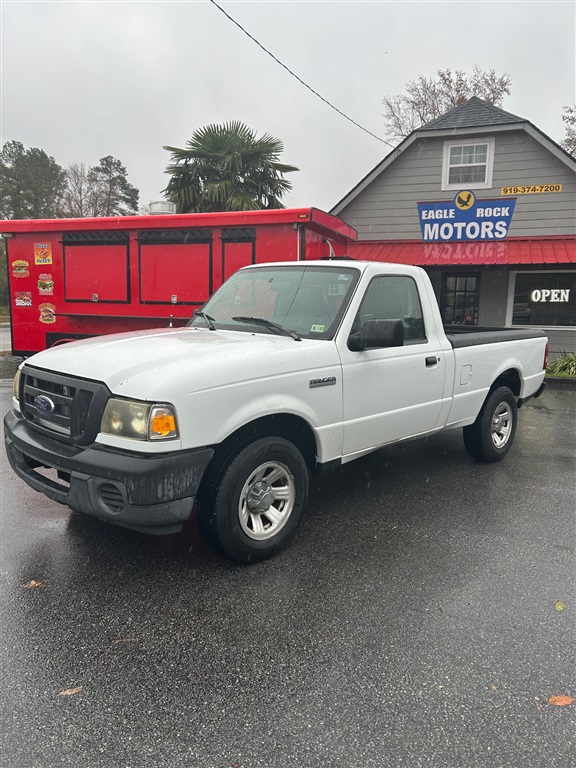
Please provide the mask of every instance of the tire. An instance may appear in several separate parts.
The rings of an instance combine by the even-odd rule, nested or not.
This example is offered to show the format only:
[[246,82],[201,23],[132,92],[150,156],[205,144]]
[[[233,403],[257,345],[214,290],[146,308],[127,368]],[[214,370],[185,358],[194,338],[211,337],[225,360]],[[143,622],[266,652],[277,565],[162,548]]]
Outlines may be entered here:
[[463,434],[465,446],[469,454],[475,459],[482,462],[496,462],[502,460],[513,444],[517,425],[517,406],[515,396],[508,387],[502,386],[490,393],[485,402],[474,424],[463,428]]
[[240,563],[253,563],[269,558],[283,548],[296,529],[307,502],[308,494],[308,470],[302,455],[295,445],[281,437],[265,437],[256,440],[241,449],[227,461],[220,465],[198,495],[197,518],[200,531],[208,543],[233,560]]

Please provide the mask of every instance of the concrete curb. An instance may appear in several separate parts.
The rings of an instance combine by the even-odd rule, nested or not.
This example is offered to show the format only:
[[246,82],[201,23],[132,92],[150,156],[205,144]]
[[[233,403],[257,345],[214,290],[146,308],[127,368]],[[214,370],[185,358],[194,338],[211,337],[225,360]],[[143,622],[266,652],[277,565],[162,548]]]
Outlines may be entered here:
[[547,376],[545,379],[546,386],[550,388],[559,389],[576,389],[576,377],[570,377]]

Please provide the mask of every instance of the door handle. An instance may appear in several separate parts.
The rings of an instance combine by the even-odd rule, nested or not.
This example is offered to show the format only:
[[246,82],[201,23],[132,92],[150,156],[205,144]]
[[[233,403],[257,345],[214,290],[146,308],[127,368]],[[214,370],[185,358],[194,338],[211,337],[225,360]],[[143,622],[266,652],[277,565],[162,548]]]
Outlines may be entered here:
[[430,356],[425,358],[425,363],[427,367],[431,367],[437,365],[440,359],[435,356]]

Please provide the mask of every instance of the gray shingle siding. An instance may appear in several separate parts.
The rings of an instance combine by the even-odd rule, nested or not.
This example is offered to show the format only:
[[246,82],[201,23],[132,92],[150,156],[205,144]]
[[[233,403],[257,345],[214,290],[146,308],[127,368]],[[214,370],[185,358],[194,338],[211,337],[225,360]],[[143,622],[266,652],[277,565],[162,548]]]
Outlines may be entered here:
[[[519,195],[508,236],[574,235],[576,231],[576,174],[563,162],[522,129],[483,133],[476,138],[480,141],[492,136],[495,140],[494,164],[492,188],[475,190],[479,199],[498,198],[507,199],[501,195],[501,187],[550,183],[563,185],[563,192]],[[417,139],[345,207],[337,215],[358,230],[359,240],[376,239],[421,239],[416,202],[450,200],[454,198],[454,191],[442,191],[442,166],[445,137],[429,137]],[[473,135],[466,135],[465,139],[475,139]]]

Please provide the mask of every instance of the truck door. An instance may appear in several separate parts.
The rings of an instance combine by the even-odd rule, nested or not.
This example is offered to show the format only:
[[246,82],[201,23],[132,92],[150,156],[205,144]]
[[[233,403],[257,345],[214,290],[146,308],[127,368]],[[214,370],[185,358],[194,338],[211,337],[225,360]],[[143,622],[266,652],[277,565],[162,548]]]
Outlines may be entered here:
[[352,326],[352,332],[359,331],[365,322],[372,319],[401,319],[404,325],[405,341],[403,346],[352,351],[343,343],[340,350],[343,366],[343,385],[344,455],[355,453],[407,437],[433,431],[437,425],[441,414],[446,368],[445,354],[433,329],[426,328],[417,286],[413,278],[405,275],[375,276],[369,284]]

